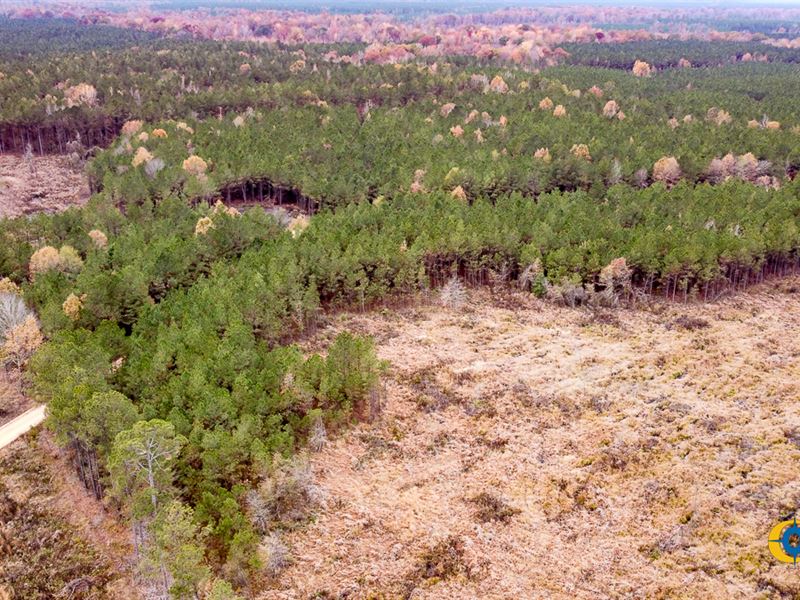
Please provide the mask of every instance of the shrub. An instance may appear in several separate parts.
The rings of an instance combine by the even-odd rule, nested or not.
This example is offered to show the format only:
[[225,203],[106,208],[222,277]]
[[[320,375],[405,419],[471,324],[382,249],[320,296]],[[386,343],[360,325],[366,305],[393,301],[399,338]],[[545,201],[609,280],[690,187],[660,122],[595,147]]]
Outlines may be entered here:
[[251,521],[258,532],[265,534],[276,527],[284,527],[305,520],[321,498],[321,492],[315,481],[309,461],[305,457],[300,456],[290,459],[276,458],[271,474],[264,479],[258,487],[247,494],[247,505]]
[[440,302],[443,306],[452,310],[458,310],[466,303],[467,295],[466,290],[462,282],[456,277],[452,277],[442,288],[440,292]]
[[685,315],[681,315],[666,325],[666,329],[678,329],[691,331],[706,328],[710,326],[709,322],[704,318]]
[[506,522],[515,515],[520,513],[520,510],[510,506],[501,498],[489,492],[481,492],[468,501],[477,507],[475,514],[476,519],[482,523],[495,522],[493,521]]
[[[623,323],[619,319],[613,311],[602,309],[597,309],[593,307],[593,308],[583,315],[579,321],[581,327],[588,327],[594,325],[603,325],[613,327],[620,329],[623,327]],[[597,295],[602,298],[603,294]]]
[[585,288],[578,282],[565,278],[557,285],[548,284],[546,290],[546,297],[550,300],[556,303],[565,305],[573,308],[584,304],[588,301],[589,295]]
[[470,577],[471,569],[465,560],[464,541],[460,536],[451,535],[424,552],[420,556],[417,568],[413,575],[415,580],[427,580],[431,579],[444,580],[461,575]]
[[264,537],[259,547],[259,551],[265,571],[271,576],[275,576],[283,569],[290,564],[291,560],[289,549],[283,540],[282,535],[278,532],[272,532]]

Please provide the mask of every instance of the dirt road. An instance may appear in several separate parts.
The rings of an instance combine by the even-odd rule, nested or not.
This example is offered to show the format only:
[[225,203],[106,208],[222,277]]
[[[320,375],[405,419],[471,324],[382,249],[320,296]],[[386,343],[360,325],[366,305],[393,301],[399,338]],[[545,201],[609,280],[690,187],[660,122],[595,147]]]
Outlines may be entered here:
[[37,406],[20,415],[0,428],[0,449],[8,445],[35,426],[41,423],[45,417],[45,406]]

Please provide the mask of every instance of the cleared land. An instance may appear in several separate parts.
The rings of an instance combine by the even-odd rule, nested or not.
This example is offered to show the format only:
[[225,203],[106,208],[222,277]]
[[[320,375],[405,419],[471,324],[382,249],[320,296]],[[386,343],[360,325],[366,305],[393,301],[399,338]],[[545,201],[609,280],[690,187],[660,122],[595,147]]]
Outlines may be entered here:
[[798,360],[800,353],[800,280],[782,280],[711,305],[656,305],[648,310],[599,313],[558,308],[520,297],[499,301],[477,292],[462,311],[418,307],[375,315],[340,315],[306,347],[315,349],[343,328],[376,335],[380,355],[392,362],[382,419],[335,436],[311,461],[324,499],[312,524],[286,534],[293,561],[262,598],[351,597],[477,598],[614,597],[793,597],[800,593],[800,572],[774,561],[766,550],[769,527],[800,506],[800,430]]
[[0,219],[42,212],[55,212],[84,204],[89,198],[88,182],[82,171],[71,164],[69,156],[34,156],[30,164],[19,155],[0,155]]
[[47,434],[30,434],[0,451],[0,598],[39,600],[55,598],[86,598],[124,600],[138,597],[129,578],[130,568],[127,557],[131,555],[125,528],[107,511],[84,491],[67,462],[64,453],[58,449]]

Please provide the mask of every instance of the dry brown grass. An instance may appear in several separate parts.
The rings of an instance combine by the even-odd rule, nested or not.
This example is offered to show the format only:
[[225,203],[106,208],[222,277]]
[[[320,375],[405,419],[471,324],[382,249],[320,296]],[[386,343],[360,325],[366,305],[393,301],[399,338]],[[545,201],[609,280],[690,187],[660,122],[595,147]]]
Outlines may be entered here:
[[0,599],[7,593],[12,598],[92,598],[114,600],[126,600],[139,597],[131,583],[129,559],[132,550],[128,541],[128,531],[108,512],[84,490],[63,454],[45,433],[34,433],[19,439],[0,452]]
[[[382,315],[339,315],[307,345],[310,349],[345,328],[374,334],[380,356],[392,362],[383,417],[333,438],[310,460],[325,499],[311,524],[286,534],[294,561],[261,597],[267,599],[321,597],[377,598],[724,597],[790,597],[800,594],[798,571],[771,560],[765,538],[774,522],[800,507],[800,410],[800,298],[797,281],[782,281],[708,306],[658,305],[647,311],[616,310],[611,317],[526,300],[499,305],[478,291],[458,313],[435,306],[404,309]],[[471,499],[488,492],[515,514],[507,519],[482,519]],[[444,577],[420,577],[421,567],[437,548],[444,566],[458,565]]]
[[89,197],[88,183],[84,173],[72,166],[68,157],[62,156],[34,156],[33,161],[34,168],[33,173],[20,155],[0,155],[0,219],[40,212],[55,212],[64,210],[72,206],[85,204]]

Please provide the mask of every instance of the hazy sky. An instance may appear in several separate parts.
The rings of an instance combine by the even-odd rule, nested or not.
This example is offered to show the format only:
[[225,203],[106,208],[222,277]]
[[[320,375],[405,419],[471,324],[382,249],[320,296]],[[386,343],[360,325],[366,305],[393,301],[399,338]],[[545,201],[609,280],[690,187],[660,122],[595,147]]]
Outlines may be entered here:
[[[723,8],[740,7],[800,6],[800,0],[715,0],[585,0],[138,0],[111,0],[107,2],[103,0],[73,0],[72,4],[95,6],[106,4],[123,5],[134,7],[150,5],[221,6],[241,5],[284,8],[299,4],[306,8],[312,7],[327,8],[347,8],[368,6],[387,8],[427,7],[440,10],[449,7],[469,7],[484,8],[488,6],[496,8],[516,6],[590,5],[621,6],[641,5],[658,6],[702,7],[706,6]],[[31,3],[23,0],[10,3],[25,4]]]

